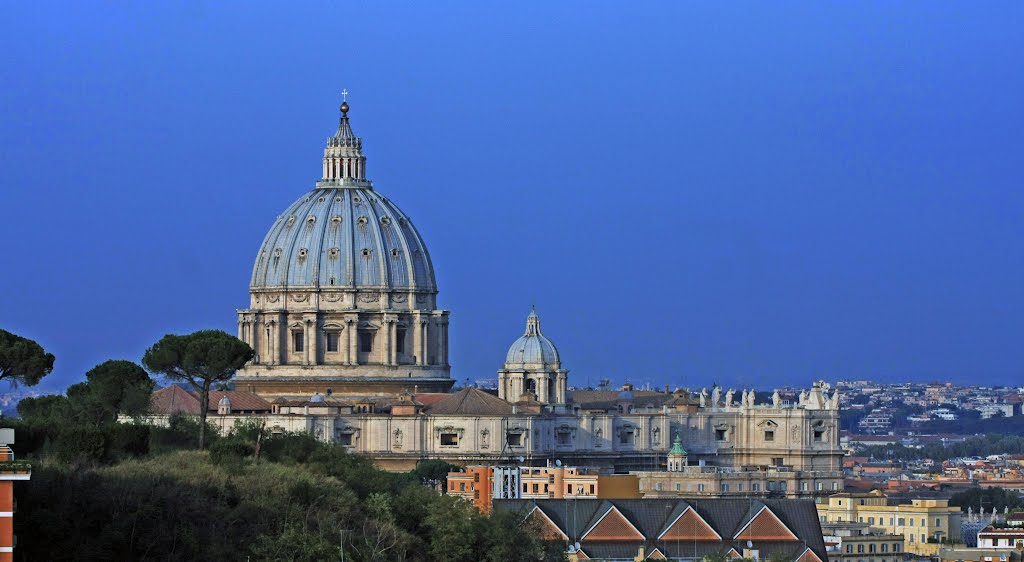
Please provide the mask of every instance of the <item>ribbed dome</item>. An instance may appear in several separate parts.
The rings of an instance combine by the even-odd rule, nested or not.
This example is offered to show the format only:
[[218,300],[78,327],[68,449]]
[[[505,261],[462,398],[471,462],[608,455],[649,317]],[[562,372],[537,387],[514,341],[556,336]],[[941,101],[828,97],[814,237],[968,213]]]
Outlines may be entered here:
[[424,242],[406,215],[391,202],[369,187],[318,187],[293,203],[276,221],[267,235],[258,253],[251,281],[252,289],[291,287],[309,288],[334,286],[355,288],[436,290],[434,271]]
[[533,365],[558,366],[560,362],[558,351],[552,342],[541,333],[539,317],[533,309],[527,319],[527,326],[525,334],[516,340],[509,349],[506,359],[506,368],[521,365]]

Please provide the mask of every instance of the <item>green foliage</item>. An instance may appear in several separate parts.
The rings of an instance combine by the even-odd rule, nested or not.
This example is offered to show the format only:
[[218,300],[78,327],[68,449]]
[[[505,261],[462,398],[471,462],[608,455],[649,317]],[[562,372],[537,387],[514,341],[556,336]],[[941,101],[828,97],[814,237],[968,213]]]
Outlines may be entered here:
[[[387,474],[372,468],[368,461],[334,445],[320,443],[304,464],[293,460],[253,462],[247,454],[248,437],[241,431],[212,442],[208,452],[185,450],[94,467],[47,461],[35,465],[32,481],[19,483],[19,515],[15,523],[21,557],[56,561],[86,559],[149,560],[339,560],[343,547],[346,561],[484,561],[493,562],[564,561],[564,544],[540,544],[530,530],[521,526],[521,515],[501,512],[485,517],[460,498],[438,495],[410,475]],[[269,436],[266,443],[293,441],[295,436]],[[177,430],[195,428],[179,422]],[[82,425],[87,433],[98,429]]]
[[198,446],[201,450],[206,444],[206,431],[207,407],[211,385],[226,382],[253,357],[254,352],[247,344],[225,332],[217,330],[203,330],[185,335],[168,334],[146,351],[142,362],[149,371],[161,374],[172,380],[189,383],[200,395],[200,417]]
[[447,474],[458,469],[458,467],[442,460],[425,460],[418,463],[412,473],[422,484],[441,490],[446,489],[447,485]]
[[18,402],[17,409],[20,418],[30,423],[35,422],[41,425],[53,425],[65,420],[72,416],[70,403],[67,397],[60,395],[44,395],[36,398],[30,397],[23,398]]
[[[82,410],[88,420],[98,424],[107,421],[115,421],[118,414],[133,416],[145,413],[148,409],[150,397],[154,387],[154,382],[146,372],[134,362],[123,360],[108,360],[87,372],[83,391],[80,397],[73,397],[72,388],[68,389],[68,395],[75,403],[76,408]],[[84,386],[80,384],[71,388]]]
[[37,384],[41,379],[52,371],[55,358],[52,354],[48,353],[36,342],[0,329],[0,381],[6,380],[15,385],[22,384],[29,386]]
[[950,500],[950,505],[961,507],[965,513],[970,506],[976,513],[980,507],[990,512],[993,508],[1001,512],[1008,506],[1011,510],[1024,507],[1024,502],[1019,493],[997,487],[991,488],[983,488],[977,487],[962,491],[953,495]]

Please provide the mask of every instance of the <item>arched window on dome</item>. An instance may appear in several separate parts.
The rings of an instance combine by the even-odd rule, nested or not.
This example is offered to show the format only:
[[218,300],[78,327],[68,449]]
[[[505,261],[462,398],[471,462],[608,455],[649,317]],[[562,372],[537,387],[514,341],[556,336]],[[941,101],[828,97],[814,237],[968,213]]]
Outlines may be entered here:
[[524,392],[533,393],[535,396],[537,392],[537,383],[535,379],[529,378],[524,381]]

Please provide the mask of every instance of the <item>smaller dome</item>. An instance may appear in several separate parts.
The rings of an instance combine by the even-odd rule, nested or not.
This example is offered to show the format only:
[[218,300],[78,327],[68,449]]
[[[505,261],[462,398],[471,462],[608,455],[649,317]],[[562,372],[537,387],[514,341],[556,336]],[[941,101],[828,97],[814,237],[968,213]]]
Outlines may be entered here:
[[220,399],[219,404],[221,406],[230,406],[231,402],[227,395],[225,395]]
[[629,390],[623,390],[618,393],[617,398],[618,401],[633,400],[635,395]]
[[324,397],[317,392],[317,393],[312,396],[309,401],[313,403],[320,403],[324,402]]
[[540,327],[540,320],[534,308],[528,316],[525,334],[516,340],[510,347],[506,357],[506,367],[525,365],[559,366],[560,362],[558,351],[552,342],[542,334]]

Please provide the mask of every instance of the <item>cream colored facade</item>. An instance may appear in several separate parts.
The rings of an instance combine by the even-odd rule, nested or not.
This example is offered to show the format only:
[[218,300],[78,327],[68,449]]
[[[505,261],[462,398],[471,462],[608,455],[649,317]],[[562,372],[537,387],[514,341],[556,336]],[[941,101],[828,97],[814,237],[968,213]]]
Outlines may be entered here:
[[879,491],[861,494],[842,493],[819,499],[817,505],[821,523],[840,523],[849,522],[862,523],[879,532],[904,536],[906,552],[923,555],[937,555],[941,541],[960,540],[961,514],[959,508],[948,504],[948,500],[930,499],[915,499],[908,503],[900,503],[889,499]]

